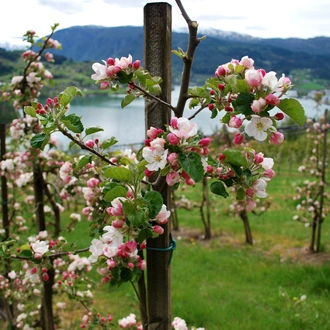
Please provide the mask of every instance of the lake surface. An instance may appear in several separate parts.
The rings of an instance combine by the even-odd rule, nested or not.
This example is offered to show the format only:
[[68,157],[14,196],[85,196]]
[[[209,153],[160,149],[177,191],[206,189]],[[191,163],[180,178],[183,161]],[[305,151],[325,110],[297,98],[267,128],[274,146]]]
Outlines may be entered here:
[[[94,138],[98,137],[101,140],[114,136],[118,141],[117,148],[125,148],[131,145],[142,145],[145,135],[144,100],[141,98],[136,100],[122,110],[120,103],[123,96],[115,95],[104,96],[76,98],[71,104],[69,113],[74,113],[82,117],[82,121],[85,128],[92,126],[100,126],[105,130],[90,137]],[[210,119],[210,112],[207,108],[200,112],[193,121],[197,124],[199,128],[205,135],[209,135],[217,131],[221,126],[220,120],[222,116],[221,113],[214,119]],[[320,113],[315,110],[315,102],[311,99],[297,99],[303,105],[307,117],[312,118],[321,115],[324,111],[326,106],[321,107]],[[59,132],[54,135],[57,140],[60,149],[66,150],[69,144],[69,140]],[[175,105],[177,101],[180,87],[176,86],[172,93],[172,104]],[[184,113],[184,117],[189,117],[195,112],[187,108]]]

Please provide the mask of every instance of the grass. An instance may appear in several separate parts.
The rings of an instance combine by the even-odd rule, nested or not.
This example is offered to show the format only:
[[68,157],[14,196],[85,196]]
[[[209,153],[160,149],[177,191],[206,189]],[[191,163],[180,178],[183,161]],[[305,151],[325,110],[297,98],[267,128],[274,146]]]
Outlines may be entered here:
[[[177,243],[172,262],[172,306],[173,316],[184,318],[189,326],[195,325],[210,330],[273,329],[289,330],[300,329],[330,329],[330,320],[327,315],[330,305],[330,264],[323,261],[330,259],[329,251],[330,243],[330,225],[326,218],[322,228],[322,241],[324,252],[312,255],[308,250],[311,231],[302,224],[292,220],[296,207],[292,199],[296,185],[306,178],[292,168],[282,166],[281,175],[274,178],[268,185],[268,192],[272,199],[272,203],[268,211],[261,216],[249,215],[254,242],[253,246],[244,244],[245,239],[242,221],[237,217],[229,216],[226,211],[231,201],[211,195],[212,212],[211,216],[212,232],[212,239],[207,241],[200,239],[204,229],[201,220],[198,207],[190,210],[179,209],[179,231],[173,233]],[[127,284],[119,288],[109,288],[105,285],[99,285],[95,292],[95,308],[102,313],[112,313],[115,320],[125,316],[132,312],[138,315],[138,303],[131,286]],[[81,221],[75,230],[72,234],[80,247],[86,246],[85,224]],[[201,194],[200,184],[195,187],[178,191],[177,196],[184,195],[199,203]],[[302,295],[308,296],[305,301],[297,302]],[[93,272],[92,277],[99,282],[99,276]],[[76,314],[82,312],[77,309]]]

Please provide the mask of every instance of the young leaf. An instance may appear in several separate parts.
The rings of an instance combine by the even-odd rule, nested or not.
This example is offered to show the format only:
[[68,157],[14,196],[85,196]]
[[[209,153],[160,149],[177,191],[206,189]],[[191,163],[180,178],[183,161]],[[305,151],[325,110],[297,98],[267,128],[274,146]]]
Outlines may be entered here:
[[92,160],[92,156],[88,155],[84,155],[83,157],[79,159],[79,161],[77,165],[77,168],[80,169],[84,167],[86,165],[90,163],[91,163]]
[[241,186],[237,188],[236,199],[239,200],[244,200],[246,195],[245,189]]
[[185,172],[187,172],[190,177],[196,182],[200,181],[203,177],[204,173],[204,169],[202,163],[200,155],[196,153],[192,153],[188,154],[179,153],[179,158],[178,156],[179,163],[182,167]]
[[135,95],[132,93],[128,93],[130,94],[127,94],[121,102],[121,108],[125,108],[128,105],[134,100],[135,100]]
[[112,178],[116,180],[124,182],[128,182],[132,180],[133,176],[133,173],[128,169],[124,167],[110,167],[105,170],[104,175],[109,178]]
[[61,92],[58,98],[59,99],[59,103],[63,106],[67,106],[77,95],[82,96],[82,92],[77,87],[73,86],[67,88],[62,92]]
[[122,197],[126,197],[127,193],[127,189],[125,187],[121,186],[117,185],[119,186],[115,186],[114,188],[107,192],[103,198],[106,202],[110,202],[114,200],[115,198]]
[[50,138],[49,134],[43,133],[38,133],[31,138],[30,143],[33,148],[38,148],[43,150],[43,149],[48,142]]
[[130,82],[132,80],[133,74],[134,73],[127,74],[123,71],[119,71],[117,74],[119,82],[122,84],[126,84]]
[[276,106],[281,110],[297,123],[300,127],[304,124],[306,120],[305,113],[304,109],[298,100],[290,98],[286,98],[281,100],[279,105]]
[[225,163],[227,163],[239,166],[247,167],[248,165],[247,160],[240,150],[234,149],[228,149],[223,152],[223,153],[225,156]]
[[111,137],[111,138],[106,140],[102,142],[102,149],[106,149],[114,145],[118,142],[115,137]]
[[85,129],[86,136],[92,134],[96,133],[97,132],[104,131],[104,129],[100,127],[96,126],[93,126]]
[[144,223],[148,221],[145,211],[146,210],[137,210],[129,215],[128,214],[128,218],[131,223],[134,227],[138,227],[143,225]]
[[29,115],[34,118],[38,117],[36,115],[36,109],[34,107],[30,106],[25,106],[24,108],[24,112],[28,115]]
[[80,117],[75,114],[69,114],[68,116],[64,116],[62,119],[63,124],[70,130],[74,133],[82,133],[84,129],[83,125],[81,121],[81,117]]
[[226,190],[225,186],[224,185],[221,181],[216,181],[211,184],[210,187],[211,192],[212,192],[217,195],[224,196],[222,197],[227,198],[229,195]]
[[144,194],[144,199],[148,201],[149,215],[150,218],[155,218],[160,211],[162,207],[163,203],[163,199],[161,194],[159,192],[155,191],[147,191],[145,195]]

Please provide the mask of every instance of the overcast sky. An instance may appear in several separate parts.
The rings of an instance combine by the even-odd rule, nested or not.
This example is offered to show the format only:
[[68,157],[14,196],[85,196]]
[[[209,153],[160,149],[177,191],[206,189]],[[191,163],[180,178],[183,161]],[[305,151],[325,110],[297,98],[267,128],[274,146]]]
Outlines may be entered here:
[[[278,37],[283,38],[295,37],[300,38],[310,38],[318,36],[325,36],[330,37],[330,0],[278,0],[273,2],[261,0],[253,0],[249,1],[243,0],[228,1],[214,0],[181,0],[191,19],[198,21],[200,30],[210,28],[247,34],[255,37],[268,38]],[[143,26],[143,8],[145,4],[160,1],[152,0],[147,1],[141,0],[7,0],[1,2],[0,15],[0,45],[6,42],[18,42],[26,31],[32,29],[36,31],[39,38],[50,33],[50,26],[59,22],[58,30],[78,25],[121,26],[126,25]],[[173,29],[185,28],[186,24],[174,0],[164,1],[172,5]]]

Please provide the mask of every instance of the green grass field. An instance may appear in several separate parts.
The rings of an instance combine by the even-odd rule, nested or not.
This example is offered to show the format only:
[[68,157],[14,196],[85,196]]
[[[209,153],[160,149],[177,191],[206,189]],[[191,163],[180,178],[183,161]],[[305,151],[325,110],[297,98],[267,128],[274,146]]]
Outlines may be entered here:
[[[328,316],[330,305],[330,229],[329,218],[322,225],[322,253],[313,254],[307,250],[310,243],[311,229],[298,222],[292,220],[295,210],[295,204],[292,198],[296,185],[306,178],[292,167],[282,166],[281,173],[270,182],[267,190],[272,201],[270,208],[260,216],[249,214],[254,245],[246,245],[243,224],[239,217],[229,216],[226,211],[231,201],[211,194],[211,216],[212,238],[208,241],[201,239],[204,231],[198,207],[188,210],[178,208],[179,230],[172,233],[177,242],[172,261],[172,303],[173,317],[178,316],[186,320],[189,326],[205,327],[206,330],[250,330],[269,329],[273,330],[330,329],[330,320]],[[131,286],[127,284],[119,288],[109,288],[105,285],[99,285],[95,292],[95,308],[104,313],[112,313],[115,319],[125,316],[132,312],[138,314],[138,301]],[[196,187],[177,191],[177,196],[183,195],[200,204],[201,186]],[[77,224],[76,231],[72,233],[81,247],[86,246],[86,235],[84,238],[84,222]],[[97,281],[101,278],[96,274],[92,274]],[[299,301],[300,297],[306,295],[306,300]]]

